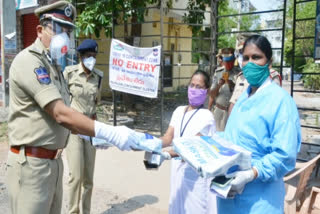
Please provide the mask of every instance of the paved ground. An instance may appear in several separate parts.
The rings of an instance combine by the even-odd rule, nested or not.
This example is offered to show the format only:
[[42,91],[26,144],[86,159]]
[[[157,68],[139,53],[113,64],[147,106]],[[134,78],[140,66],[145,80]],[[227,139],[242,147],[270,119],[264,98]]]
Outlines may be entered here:
[[[143,164],[143,152],[122,152],[113,147],[107,150],[98,150],[96,161],[94,183],[95,183],[92,201],[92,214],[118,214],[133,213],[148,214],[152,213],[157,214],[163,214],[167,213],[169,190],[169,163],[164,163],[158,171],[146,171]],[[5,163],[7,155],[7,142],[0,142],[0,207],[1,213],[9,213],[7,193],[4,183],[5,167]],[[66,213],[67,207],[66,201],[68,196],[67,191],[67,180],[68,170],[64,153],[63,155],[65,169],[64,178],[64,198],[63,213]]]

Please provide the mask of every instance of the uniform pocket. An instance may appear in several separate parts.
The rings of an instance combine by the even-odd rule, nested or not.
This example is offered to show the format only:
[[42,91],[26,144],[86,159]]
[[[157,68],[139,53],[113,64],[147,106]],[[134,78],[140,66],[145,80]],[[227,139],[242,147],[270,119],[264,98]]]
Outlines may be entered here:
[[8,158],[6,164],[6,176],[5,180],[9,192],[16,192],[19,187],[21,178],[21,170],[22,166],[18,161],[19,156],[10,152],[9,151]]
[[75,83],[71,85],[70,88],[70,92],[72,95],[74,99],[76,97],[77,98],[83,94],[83,87],[82,85],[78,83]]

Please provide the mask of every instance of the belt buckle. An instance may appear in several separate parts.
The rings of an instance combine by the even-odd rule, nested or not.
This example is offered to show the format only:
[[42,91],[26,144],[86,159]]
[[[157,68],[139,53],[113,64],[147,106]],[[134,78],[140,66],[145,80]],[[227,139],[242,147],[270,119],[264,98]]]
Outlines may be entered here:
[[54,158],[55,159],[56,159],[60,158],[62,153],[63,149],[58,149]]

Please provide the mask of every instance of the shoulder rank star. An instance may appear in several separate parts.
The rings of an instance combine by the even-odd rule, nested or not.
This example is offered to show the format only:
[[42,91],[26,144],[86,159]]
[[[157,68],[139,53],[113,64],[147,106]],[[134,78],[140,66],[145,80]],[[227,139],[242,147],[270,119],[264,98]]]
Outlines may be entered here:
[[36,75],[37,79],[38,80],[40,84],[50,84],[51,82],[50,76],[45,67],[38,67],[40,68],[36,68],[34,71]]

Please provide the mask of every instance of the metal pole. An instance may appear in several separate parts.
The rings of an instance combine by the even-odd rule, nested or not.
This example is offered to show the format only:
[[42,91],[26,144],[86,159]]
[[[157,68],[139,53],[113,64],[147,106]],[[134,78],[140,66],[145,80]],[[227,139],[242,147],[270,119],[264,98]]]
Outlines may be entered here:
[[[7,56],[11,55],[12,56],[16,54],[17,50],[17,42],[16,15],[16,8],[15,1],[4,1],[2,0],[1,3],[1,44],[2,77],[2,82],[3,106],[7,107],[9,104],[9,91],[8,84],[6,84],[7,79],[8,81],[9,71],[9,65],[5,62],[9,63],[9,60],[5,60]],[[5,38],[5,36],[9,34],[13,34],[14,33],[16,34],[11,37],[13,38]]]
[[296,0],[294,0],[293,3],[293,19],[292,42],[292,53],[293,51],[291,59],[292,60],[291,69],[291,95],[293,98],[293,86],[294,82],[293,80],[294,74],[295,58],[295,42],[296,20]]
[[163,124],[164,106],[164,91],[163,93],[164,87],[164,69],[163,56],[164,58],[163,49],[163,1],[161,1],[160,6],[160,33],[161,51],[160,67],[161,69],[161,91],[160,104],[161,108],[160,123],[160,130],[162,136],[164,133],[163,128]]
[[[214,8],[215,20],[214,18],[215,22],[215,28],[214,37],[215,41],[213,42],[215,42],[214,51],[216,54],[218,51],[218,41],[219,33],[218,35],[219,27],[218,17],[219,13],[218,15],[219,0],[214,0]],[[217,60],[215,56],[214,59],[215,65],[217,65]]]
[[214,39],[213,41],[214,35],[214,24],[215,22],[213,14],[213,8],[214,0],[211,0],[211,3],[210,7],[211,5],[210,21],[211,27],[210,36],[211,40],[210,45],[210,67],[209,69],[210,77],[213,73],[213,69],[214,61],[214,57],[213,57],[215,52],[213,51],[215,50],[214,43]]
[[283,81],[283,63],[284,47],[285,35],[285,31],[286,15],[286,4],[287,0],[284,0],[283,9],[283,18],[282,29],[283,27],[282,32],[282,38],[281,53],[280,70],[280,74]]
[[0,11],[1,15],[1,47],[1,70],[2,80],[1,84],[2,96],[2,105],[4,104],[5,96],[5,92],[4,94],[5,89],[4,78],[3,74],[5,73],[5,60],[4,43],[4,19],[3,21],[4,14],[3,16],[4,1],[2,0],[1,1]]
[[218,9],[217,11],[218,5],[218,4],[216,0],[211,0],[211,35],[212,41],[211,39],[210,58],[210,75],[212,76],[214,72],[214,69],[212,68],[215,68],[217,64],[215,55],[217,52],[217,39],[218,33],[217,35],[218,27],[218,22],[217,17]]
[[[115,101],[117,101],[116,92],[115,90],[112,90],[113,104],[113,125],[116,126],[117,124],[117,110],[116,106],[117,102]],[[114,13],[114,1],[112,1],[112,39],[113,39],[115,34],[114,30],[115,26]],[[111,41],[112,43],[112,40]]]

